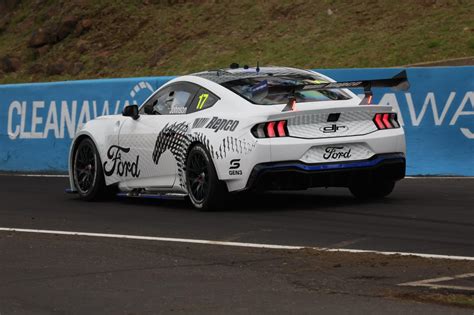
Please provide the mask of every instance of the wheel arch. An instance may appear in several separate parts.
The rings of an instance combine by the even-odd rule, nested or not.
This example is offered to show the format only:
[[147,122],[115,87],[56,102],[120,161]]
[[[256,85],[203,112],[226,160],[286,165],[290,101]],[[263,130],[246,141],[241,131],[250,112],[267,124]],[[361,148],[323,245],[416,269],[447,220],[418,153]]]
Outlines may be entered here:
[[219,178],[217,172],[214,160],[208,146],[200,141],[192,141],[188,148],[186,158],[186,165],[188,165],[190,157],[192,156],[193,152],[197,152],[201,151],[201,155],[207,154],[210,165],[207,166],[208,170],[206,177],[209,181],[207,186],[209,190],[207,192],[201,199],[197,199],[193,192],[187,189],[192,186],[187,185],[193,179],[188,177],[188,170],[186,167],[186,188],[188,191],[188,197],[191,203],[197,208],[205,210],[212,210],[219,204],[218,200],[224,199],[228,192],[227,184]]
[[101,158],[101,152],[99,151],[99,147],[93,136],[90,133],[86,132],[82,132],[75,137],[71,145],[69,153],[68,163],[69,167],[68,168],[69,176],[70,188],[72,191],[76,191],[76,188],[74,183],[73,174],[73,166],[74,156],[78,146],[84,139],[89,139],[93,142],[95,147],[99,154],[99,162],[102,163]]
[[223,181],[219,176],[218,166],[216,162],[216,158],[212,151],[211,152],[211,148],[202,141],[196,139],[192,141],[191,142],[188,147],[186,153],[186,161],[187,161],[189,154],[191,150],[194,146],[199,145],[203,146],[206,151],[208,154],[212,162],[212,166],[213,166],[216,172],[217,176],[220,181]]

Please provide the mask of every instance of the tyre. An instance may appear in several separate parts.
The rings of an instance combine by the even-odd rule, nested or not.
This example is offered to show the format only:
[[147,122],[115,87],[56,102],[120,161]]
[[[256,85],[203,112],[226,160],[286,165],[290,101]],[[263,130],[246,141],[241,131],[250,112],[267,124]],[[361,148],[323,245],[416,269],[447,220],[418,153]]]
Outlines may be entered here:
[[349,187],[350,192],[357,198],[362,199],[377,199],[385,197],[389,195],[393,190],[395,186],[395,181],[384,181],[382,182],[377,182],[369,184],[354,184]]
[[214,165],[206,149],[202,145],[198,144],[190,148],[186,163],[186,185],[190,202],[197,208],[203,210],[216,210],[222,202],[224,202],[228,194],[227,188],[224,183],[219,181]]
[[96,200],[102,197],[105,190],[105,181],[99,154],[98,153],[94,143],[90,138],[86,138],[80,142],[74,154],[73,165],[73,178],[76,189],[81,199],[90,201],[92,200]]

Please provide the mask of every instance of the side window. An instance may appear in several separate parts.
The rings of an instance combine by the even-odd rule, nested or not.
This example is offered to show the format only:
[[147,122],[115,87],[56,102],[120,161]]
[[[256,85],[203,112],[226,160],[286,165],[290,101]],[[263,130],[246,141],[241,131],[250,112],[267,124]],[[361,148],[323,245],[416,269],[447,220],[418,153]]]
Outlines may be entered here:
[[159,115],[178,114],[185,114],[188,106],[191,102],[196,92],[199,88],[193,84],[187,83],[176,83],[165,88],[150,99],[142,108],[143,112],[146,114],[154,115],[161,114]]
[[157,106],[159,102],[163,103],[166,98],[166,97],[170,92],[170,87],[167,87],[162,90],[158,92],[143,105],[140,109],[140,114],[144,114],[153,115],[160,114],[158,110],[159,107]]
[[202,110],[213,106],[219,99],[219,98],[207,90],[201,87],[191,103],[188,108],[187,113],[190,113]]
[[193,99],[191,98],[195,95],[191,91],[182,89],[178,89],[174,91],[171,91],[167,100],[166,99],[166,104],[165,111],[168,111],[169,114],[186,114],[186,105]]

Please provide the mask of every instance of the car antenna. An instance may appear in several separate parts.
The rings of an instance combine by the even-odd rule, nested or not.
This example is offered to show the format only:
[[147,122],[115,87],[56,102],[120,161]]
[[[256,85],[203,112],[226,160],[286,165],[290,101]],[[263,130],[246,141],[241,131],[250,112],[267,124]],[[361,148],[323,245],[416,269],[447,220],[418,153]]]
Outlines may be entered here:
[[257,61],[256,71],[258,75],[259,71],[260,73],[259,61]]

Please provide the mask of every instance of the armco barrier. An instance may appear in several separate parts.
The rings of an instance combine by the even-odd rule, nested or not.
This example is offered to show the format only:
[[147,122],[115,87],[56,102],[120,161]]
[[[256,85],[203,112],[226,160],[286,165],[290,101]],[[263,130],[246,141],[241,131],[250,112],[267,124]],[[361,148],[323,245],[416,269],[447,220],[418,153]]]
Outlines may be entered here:
[[[71,139],[76,131],[88,120],[101,115],[120,113],[124,105],[132,103],[140,103],[155,89],[172,77],[146,77],[142,78],[76,81],[32,84],[0,85],[0,171],[29,172],[65,172],[67,168],[67,157]],[[474,176],[474,67],[441,67],[439,68],[407,68],[407,74],[412,87],[406,92],[395,92],[388,89],[374,89],[374,101],[383,104],[390,104],[398,111],[401,122],[404,126],[407,134],[408,157],[407,174],[412,175],[447,175]],[[390,77],[402,70],[401,68],[381,68],[379,69],[322,69],[318,71],[340,81]]]

